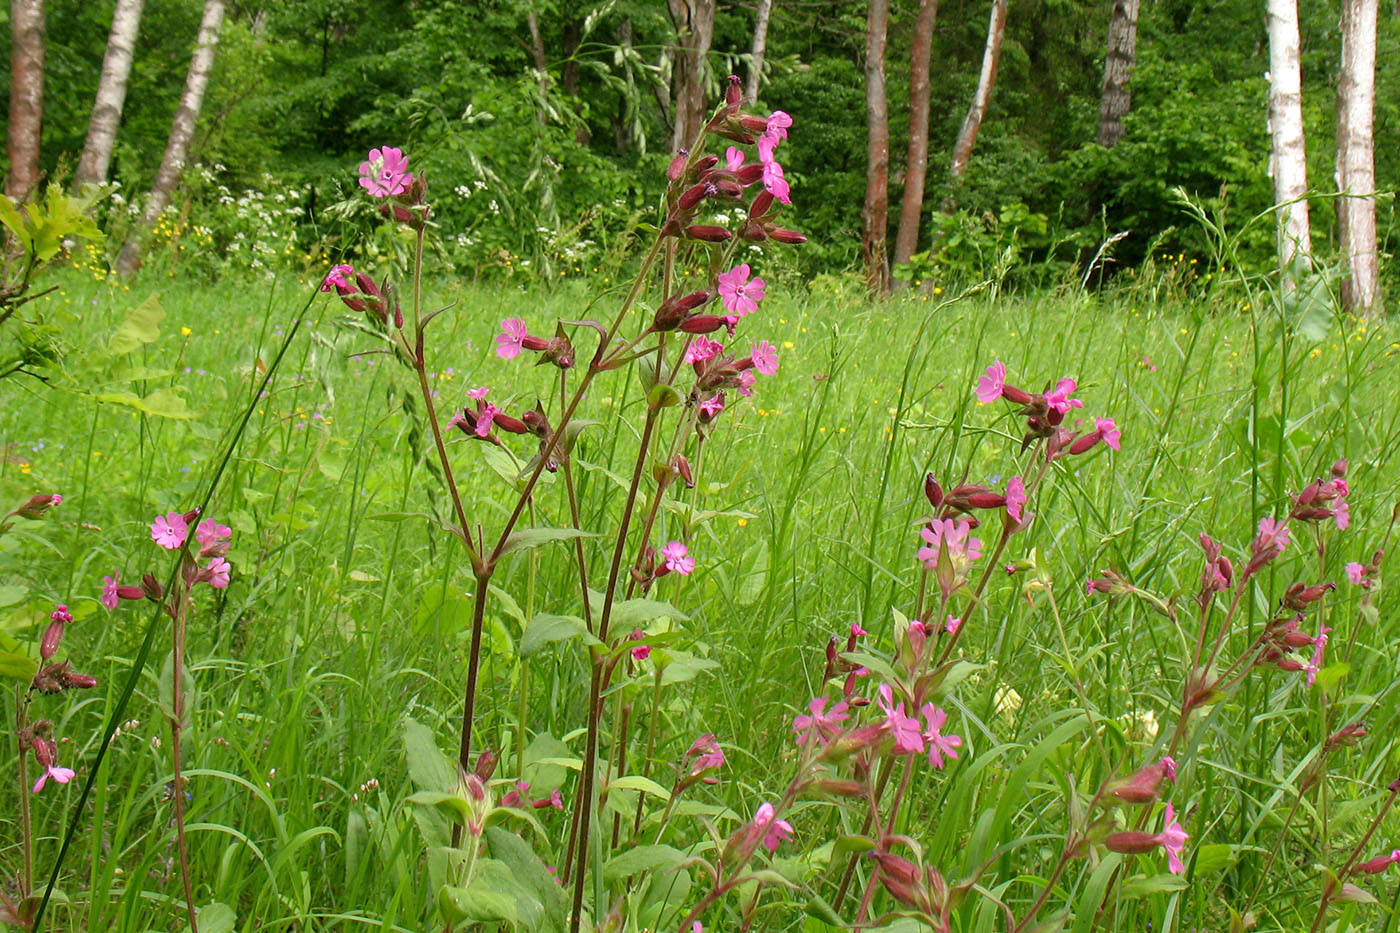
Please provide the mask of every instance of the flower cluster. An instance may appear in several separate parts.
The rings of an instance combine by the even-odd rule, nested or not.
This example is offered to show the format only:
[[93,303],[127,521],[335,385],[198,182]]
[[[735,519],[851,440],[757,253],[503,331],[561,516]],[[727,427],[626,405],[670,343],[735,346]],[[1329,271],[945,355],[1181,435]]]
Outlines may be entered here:
[[1021,414],[1027,418],[1027,430],[1023,445],[1037,438],[1048,438],[1047,457],[1053,459],[1065,453],[1076,455],[1086,452],[1101,442],[1114,450],[1120,450],[1121,434],[1112,418],[1094,418],[1094,430],[1083,433],[1062,428],[1065,417],[1071,410],[1083,408],[1083,402],[1072,395],[1078,388],[1075,379],[1063,378],[1052,388],[1040,393],[1031,393],[1006,382],[1006,365],[999,360],[987,367],[976,388],[976,397],[981,404],[988,404],[1003,398],[1021,407]]

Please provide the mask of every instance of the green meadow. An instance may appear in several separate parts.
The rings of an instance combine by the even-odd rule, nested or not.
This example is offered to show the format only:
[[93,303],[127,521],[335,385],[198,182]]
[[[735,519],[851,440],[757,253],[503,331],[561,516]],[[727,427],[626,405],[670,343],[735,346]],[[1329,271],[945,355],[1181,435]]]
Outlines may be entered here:
[[[1031,393],[1071,376],[1085,405],[1068,418],[1113,417],[1123,442],[1053,461],[978,599],[960,599],[962,667],[939,701],[963,746],[945,768],[915,767],[891,835],[908,837],[951,884],[973,877],[949,913],[949,930],[993,932],[1038,909],[1035,929],[1228,930],[1247,913],[1255,930],[1397,930],[1397,873],[1356,874],[1314,926],[1322,890],[1365,838],[1358,862],[1400,846],[1386,785],[1400,774],[1395,676],[1400,635],[1378,570],[1363,589],[1343,569],[1388,546],[1400,487],[1400,334],[1388,323],[1280,311],[1267,296],[1211,302],[1128,291],[1017,297],[911,289],[876,304],[838,278],[775,286],[744,329],[778,347],[780,370],[730,402],[704,443],[687,449],[695,487],[672,486],[654,537],[687,541],[695,572],[659,577],[647,596],[674,609],[635,620],[654,656],[621,665],[603,702],[605,747],[627,746],[627,772],[650,780],[617,784],[598,805],[587,889],[590,930],[676,930],[710,888],[698,863],[785,789],[800,755],[791,723],[822,690],[827,641],[862,626],[861,652],[893,662],[897,619],[912,618],[930,585],[918,563],[925,477],[1002,489],[1026,464],[1023,421],[1009,403],[978,404],[973,389],[994,359]],[[0,890],[21,876],[20,795],[30,800],[39,891],[73,828],[45,921],[49,930],[181,930],[187,923],[172,810],[183,792],[190,878],[203,930],[442,930],[440,811],[409,800],[457,751],[476,582],[459,541],[414,376],[315,278],[202,284],[149,276],[123,288],[71,270],[38,305],[64,358],[47,382],[19,374],[0,381],[4,504],[55,491],[64,500],[41,519],[18,518],[0,541],[8,721],[22,697],[53,605],[72,611],[60,655],[98,686],[33,698],[30,717],[53,720],[59,758],[77,777],[36,794],[19,784],[16,743],[7,742],[0,793]],[[491,822],[522,839],[549,870],[563,875],[591,673],[584,639],[537,621],[583,614],[573,542],[557,541],[504,556],[486,597],[475,746],[499,756],[488,790],[496,804],[518,778],[566,802]],[[1347,458],[1351,525],[1294,521],[1291,545],[1249,581],[1221,661],[1246,653],[1292,582],[1339,584],[1308,609],[1303,631],[1333,630],[1317,683],[1265,663],[1195,712],[1170,799],[1187,833],[1185,873],[1169,874],[1162,854],[1108,852],[1101,833],[1060,867],[1066,834],[1100,786],[1162,756],[1177,724],[1196,634],[1204,532],[1242,569],[1261,518],[1286,516],[1300,491]],[[429,279],[426,306],[451,305],[427,330],[426,361],[443,423],[482,385],[502,409],[559,412],[559,370],[493,352],[503,318],[551,333],[555,318],[612,317],[621,294],[462,285]],[[875,862],[861,853],[860,802],[813,792],[782,812],[794,829],[759,877],[708,905],[704,930],[834,930],[851,923]],[[176,556],[151,540],[156,517],[192,509],[209,496],[204,516],[230,526],[230,585],[195,590],[186,646],[182,789],[172,782],[170,621],[148,600],[102,606],[103,577],[168,579]],[[608,563],[648,402],[635,363],[596,378],[577,414],[592,421],[572,449],[585,554],[597,581]],[[467,512],[491,540],[515,503],[517,476],[539,443],[507,434],[498,448],[452,431],[447,448]],[[715,784],[697,783],[663,816],[658,805],[702,733],[713,733],[726,757]],[[455,928],[559,930],[556,895],[537,892],[538,917],[470,915]],[[563,474],[544,474],[523,525],[570,525]],[[868,929],[929,930],[875,884]],[[113,334],[153,294],[163,312],[128,352],[112,353]],[[1151,597],[1085,592],[1108,569]],[[133,687],[99,774],[91,766],[129,681]],[[1370,733],[1358,744],[1323,749],[1329,736],[1362,720]],[[1105,812],[1121,831],[1145,826],[1127,805]],[[987,561],[1001,526],[983,519]],[[855,692],[873,699],[878,671]]]

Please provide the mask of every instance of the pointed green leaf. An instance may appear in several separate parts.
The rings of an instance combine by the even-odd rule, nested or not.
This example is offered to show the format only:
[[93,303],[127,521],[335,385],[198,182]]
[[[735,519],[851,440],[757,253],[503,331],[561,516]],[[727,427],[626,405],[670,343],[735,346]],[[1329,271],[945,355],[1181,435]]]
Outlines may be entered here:
[[520,643],[519,654],[522,658],[531,656],[547,645],[576,638],[587,645],[602,644],[599,640],[588,631],[582,619],[570,616],[541,613],[533,617],[526,627]]
[[120,356],[128,353],[142,345],[152,343],[159,339],[159,325],[164,321],[166,314],[161,305],[157,294],[152,294],[139,305],[129,311],[109,342],[107,351],[110,356]]

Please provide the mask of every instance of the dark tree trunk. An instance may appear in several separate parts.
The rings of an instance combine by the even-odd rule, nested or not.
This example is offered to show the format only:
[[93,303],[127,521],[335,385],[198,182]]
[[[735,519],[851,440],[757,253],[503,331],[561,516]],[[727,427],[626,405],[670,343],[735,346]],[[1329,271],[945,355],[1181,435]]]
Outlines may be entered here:
[[11,0],[11,68],[12,72],[7,146],[10,168],[5,184],[5,193],[18,202],[29,195],[38,187],[40,175],[39,161],[42,131],[45,61],[45,8],[43,0]]
[[929,74],[932,38],[938,10],[938,0],[921,0],[916,20],[910,56],[910,121],[904,185],[893,259],[895,265],[907,263],[917,248],[927,171],[930,94],[930,79]]
[[677,150],[689,146],[696,137],[706,116],[707,104],[704,83],[707,55],[712,43],[716,9],[716,0],[667,0],[677,36],[677,45],[673,54],[672,89],[674,98],[672,148]]

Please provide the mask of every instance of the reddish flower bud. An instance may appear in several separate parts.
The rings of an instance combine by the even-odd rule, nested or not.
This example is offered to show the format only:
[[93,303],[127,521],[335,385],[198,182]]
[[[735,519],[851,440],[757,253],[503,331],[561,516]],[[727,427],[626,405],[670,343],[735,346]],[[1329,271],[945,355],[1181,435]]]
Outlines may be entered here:
[[748,216],[752,219],[760,219],[767,213],[773,204],[775,199],[771,192],[764,190],[755,197],[748,211]]
[[53,619],[42,636],[40,648],[40,656],[42,660],[48,661],[55,655],[62,639],[66,623],[58,619]]
[[478,757],[473,772],[482,782],[489,781],[494,774],[498,759],[496,754],[492,750],[486,749]]
[[1070,455],[1079,455],[1084,453],[1096,446],[1102,439],[1102,434],[1098,431],[1093,431],[1074,440],[1069,446],[1068,451]]
[[1348,468],[1348,460],[1344,457],[1336,461],[1332,466],[1330,471],[1333,477],[1338,478],[1342,478],[1347,474]]
[[690,225],[685,230],[685,236],[689,238],[709,242],[722,243],[732,238],[733,234],[729,229],[712,225]]
[[694,488],[695,484],[689,462],[683,455],[677,454],[673,459],[672,466],[676,473],[681,477],[687,488]]
[[745,130],[751,133],[762,134],[766,133],[767,129],[767,118],[754,114],[743,114],[739,119],[739,125]]
[[98,683],[95,677],[77,672],[65,667],[58,675],[60,681],[66,689],[90,689],[95,687]]
[[[751,163],[741,166],[735,173],[735,177],[739,184],[746,187],[754,184],[762,179],[763,167],[762,163]],[[751,210],[751,216],[758,216],[753,214]]]
[[1123,854],[1144,854],[1152,851],[1160,844],[1156,835],[1143,832],[1119,832],[1111,834],[1105,838],[1104,843],[1109,850]]
[[516,434],[523,434],[528,433],[529,429],[523,421],[498,411],[493,416],[493,424],[506,432]]
[[1301,583],[1295,583],[1288,587],[1282,603],[1290,609],[1301,610],[1308,605],[1319,600],[1328,592],[1336,588],[1336,584],[1331,582],[1306,587]]
[[11,513],[27,519],[40,519],[52,507],[58,505],[62,500],[62,496],[57,494],[38,494],[33,496],[25,503]]
[[717,186],[711,181],[704,181],[693,185],[684,191],[677,200],[677,207],[683,211],[689,211],[696,207],[702,199],[715,195],[718,191]]
[[681,322],[678,329],[684,332],[694,334],[708,334],[728,325],[725,317],[713,315],[694,315]]
[[57,746],[53,739],[47,736],[36,735],[31,742],[31,748],[36,759],[40,765],[46,768],[53,767],[57,759]]
[[1392,864],[1400,863],[1400,850],[1396,850],[1387,855],[1378,856],[1358,865],[1353,869],[1353,873],[1378,874],[1384,871]]
[[738,76],[731,74],[728,78],[728,84],[726,90],[726,104],[731,108],[737,108],[741,102],[742,98],[742,83]]
[[778,228],[770,228],[767,233],[773,240],[782,243],[793,245],[797,245],[807,242],[807,237],[797,232]]
[[1033,401],[1033,396],[1022,389],[1008,384],[1003,385],[1001,393],[1002,397],[1015,404],[1022,405],[1028,405]]
[[944,498],[942,489],[936,481],[933,474],[929,472],[926,476],[924,483],[924,490],[926,497],[934,509],[938,508],[943,504]]
[[680,149],[669,164],[667,171],[667,176],[670,181],[674,182],[680,179],[688,160],[689,154],[686,149]]

